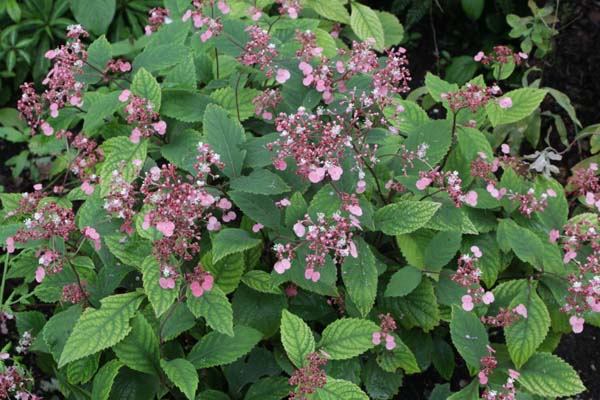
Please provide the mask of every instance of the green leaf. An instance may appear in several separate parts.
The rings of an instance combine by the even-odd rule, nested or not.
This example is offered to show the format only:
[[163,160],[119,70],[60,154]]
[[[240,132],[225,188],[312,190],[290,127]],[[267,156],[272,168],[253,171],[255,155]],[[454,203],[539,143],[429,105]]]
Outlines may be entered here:
[[548,92],[555,100],[568,114],[571,120],[580,127],[582,126],[576,115],[576,111],[567,95],[553,88],[546,87],[543,89],[548,91]]
[[120,369],[124,364],[117,359],[113,359],[102,366],[94,378],[92,387],[91,400],[108,400],[113,383]]
[[232,254],[239,253],[254,247],[261,243],[260,239],[254,237],[249,233],[241,229],[233,228],[227,228],[222,230],[213,238],[212,245],[213,263],[215,263],[227,256]]
[[155,313],[156,317],[160,317],[168,310],[175,300],[178,292],[177,287],[172,289],[163,289],[159,284],[159,280],[162,276],[159,263],[156,260],[154,256],[151,255],[146,257],[141,267],[142,271],[143,286],[147,297]]
[[83,67],[83,73],[76,76],[76,79],[81,82],[92,84],[96,83],[104,77],[99,71],[104,70],[112,56],[112,50],[110,44],[104,35],[103,35],[91,43],[87,50],[87,56],[86,63]]
[[461,4],[464,11],[471,20],[478,20],[482,14],[485,4],[485,0],[461,0]]
[[527,318],[520,317],[519,320],[510,325],[504,329],[507,347],[511,358],[518,370],[533,355],[538,347],[544,340],[550,328],[550,316],[546,307],[543,301],[537,294],[534,287],[529,287],[526,292],[522,292],[510,303],[510,310],[520,304],[525,305],[528,314]]
[[418,373],[421,371],[414,354],[410,348],[396,335],[394,335],[396,346],[393,350],[384,350],[378,355],[377,360],[378,365],[384,370],[390,372],[396,372],[400,367],[408,374]]
[[457,350],[461,356],[471,367],[476,368],[480,367],[480,359],[488,355],[487,346],[489,345],[488,334],[482,322],[474,313],[465,311],[459,306],[453,304],[452,311],[452,318],[450,324],[450,330],[452,341]]
[[540,238],[531,231],[516,224],[513,220],[502,219],[499,224],[497,234],[498,242],[502,250],[512,249],[519,259],[530,264],[539,269],[543,267],[544,256],[545,254],[544,246]]
[[116,5],[116,0],[99,0],[91,2],[80,0],[70,0],[70,6],[76,21],[93,33],[99,35],[105,33],[112,20],[115,13]]
[[152,45],[148,45],[143,52],[136,56],[132,64],[132,67],[134,71],[145,69],[152,72],[156,72],[176,65],[185,61],[190,53],[189,48],[182,44],[158,44],[152,43]]
[[272,376],[270,377],[262,378],[251,385],[245,395],[244,400],[280,400],[288,395],[290,390],[288,379],[276,376]]
[[337,0],[306,0],[306,6],[311,8],[315,10],[318,14],[330,20],[346,24],[350,23],[350,15],[345,7],[343,3]]
[[413,232],[422,227],[427,223],[436,212],[441,205],[440,202],[401,200],[397,202],[386,206],[376,211],[374,218],[377,229],[388,235],[400,235]]
[[384,44],[387,49],[391,47],[399,44],[403,40],[404,36],[404,28],[403,26],[395,15],[388,12],[382,11],[376,11],[377,14],[381,22],[384,32]]
[[254,170],[249,176],[242,176],[231,180],[230,185],[231,188],[239,191],[263,195],[273,195],[285,193],[290,191],[290,188],[281,177],[265,169]]
[[[277,295],[271,294],[267,294],[254,291],[244,286],[242,286],[236,290],[232,302],[235,325],[242,325],[256,329],[262,333],[264,337],[269,337],[275,334],[279,329],[281,321],[281,314],[284,308],[287,307],[287,298],[282,294]],[[260,318],[255,317],[260,314]]]
[[[136,233],[132,236],[127,236],[123,234],[113,234],[111,235],[105,235],[102,237],[104,242],[107,246],[111,254],[124,264],[132,266],[138,269],[143,269],[142,265],[144,262],[148,254],[152,252],[152,244],[146,240],[141,238]],[[81,208],[79,214],[81,216]],[[85,224],[90,226],[93,224]],[[88,200],[84,205],[90,201]],[[125,238],[124,242],[121,241]]]
[[341,267],[342,278],[347,290],[349,297],[359,310],[362,317],[366,317],[374,306],[377,289],[377,283],[378,279],[377,269],[375,265],[375,258],[366,242],[360,238],[354,239],[357,247],[358,254],[358,258],[346,257]]
[[211,328],[219,332],[229,336],[234,336],[233,325],[233,314],[232,307],[228,299],[220,288],[215,286],[212,290],[204,292],[202,296],[196,297],[192,295],[188,295],[187,300],[188,307],[196,318],[203,317]]
[[176,119],[183,122],[197,122],[202,121],[206,107],[211,102],[210,98],[195,91],[178,89],[176,90],[165,90],[162,94],[162,100],[161,115]]
[[199,381],[198,374],[195,367],[188,361],[181,358],[170,360],[171,361],[160,360],[160,365],[165,372],[167,376],[185,395],[190,400],[194,400]]
[[433,285],[429,279],[423,279],[417,288],[407,295],[403,297],[393,297],[384,298],[385,304],[390,305],[395,316],[397,316],[401,325],[408,329],[418,326],[422,328],[426,332],[431,330],[439,324],[440,314],[434,290]]
[[447,400],[476,400],[480,399],[479,390],[479,379],[474,379],[471,383],[464,388],[450,396]]
[[221,160],[225,165],[222,172],[227,176],[231,178],[240,176],[244,162],[246,151],[241,149],[241,145],[245,140],[244,129],[238,121],[230,118],[226,110],[214,104],[209,104],[206,108],[203,121],[205,139],[211,146],[213,150],[221,156]]
[[262,334],[257,330],[243,326],[236,326],[234,329],[234,338],[217,332],[212,332],[204,336],[191,350],[187,358],[194,366],[197,369],[209,368],[214,366],[230,364],[251,351],[254,346],[262,339]]
[[235,254],[226,257],[216,263],[212,263],[212,253],[208,252],[205,256],[203,256],[201,261],[205,269],[213,275],[216,285],[226,294],[233,292],[238,286],[245,269],[244,257],[243,254]]
[[117,91],[102,95],[91,104],[84,118],[83,130],[88,133],[93,131],[106,123],[105,119],[113,115],[123,104],[118,99],[121,91]]
[[158,338],[152,327],[140,313],[132,319],[131,324],[132,329],[126,337],[112,348],[119,360],[132,369],[141,372],[159,376],[159,361],[160,355]]
[[516,122],[526,117],[532,113],[537,109],[547,94],[546,90],[530,88],[521,88],[509,92],[503,95],[502,98],[509,97],[512,101],[512,107],[502,109],[496,102],[489,102],[486,108],[487,115],[493,127],[494,126]]
[[245,88],[238,88],[237,96],[235,90],[231,87],[226,87],[214,91],[210,94],[210,98],[216,103],[228,111],[230,117],[237,119],[239,114],[239,121],[242,122],[254,116],[255,116],[255,108],[252,100],[258,96],[261,92],[255,89]]
[[447,231],[448,232],[438,232],[430,241],[425,251],[425,255],[424,259],[425,265],[429,270],[439,271],[454,258],[461,245],[462,236],[460,233]]
[[376,13],[370,8],[368,6],[353,2],[351,5],[352,12],[350,18],[350,25],[355,34],[362,40],[364,41],[370,38],[375,40],[374,48],[381,51],[384,47],[385,38],[382,24]]
[[371,321],[355,318],[345,318],[337,320],[326,327],[323,332],[318,346],[331,356],[335,360],[341,360],[355,357],[374,347],[372,340],[372,333],[379,331],[379,327]]
[[101,147],[104,152],[104,161],[100,169],[101,191],[102,196],[109,194],[113,171],[121,171],[120,175],[126,183],[130,183],[138,176],[140,168],[133,164],[133,160],[141,160],[143,163],[146,158],[148,144],[146,140],[142,140],[137,144],[133,143],[126,137],[121,136],[109,139],[104,142]]
[[429,147],[426,150],[427,164],[417,160],[414,163],[414,168],[407,167],[408,172],[414,175],[419,171],[430,169],[429,165],[435,165],[442,161],[447,153],[452,143],[452,123],[448,120],[433,120],[415,128],[414,132],[410,133],[404,144],[407,150],[417,152],[424,143]]
[[547,206],[543,212],[535,212],[536,216],[547,229],[554,229],[561,230],[562,228],[567,222],[569,211],[569,205],[562,185],[557,181],[553,179],[549,179],[542,176],[537,176],[535,183],[535,190],[536,194],[546,193],[547,189],[552,189],[556,193],[556,197],[547,197]]
[[143,299],[143,294],[136,292],[110,296],[101,300],[101,309],[87,309],[80,317],[66,343],[58,364],[59,368],[70,362],[74,361],[112,346],[125,338],[131,330],[129,323]]
[[418,269],[409,265],[393,274],[386,288],[384,295],[386,297],[402,297],[407,295],[418,287],[422,280],[422,272]]
[[91,355],[68,364],[67,367],[67,378],[68,382],[75,385],[87,383],[94,375],[97,371],[100,357],[100,353],[96,353],[98,354]]
[[580,393],[586,390],[577,373],[570,365],[557,356],[547,353],[535,353],[529,360],[520,370],[519,383],[528,391],[533,394],[546,397],[555,397],[572,396]]
[[427,72],[425,79],[425,85],[428,89],[429,93],[436,101],[440,102],[442,101],[441,94],[445,93],[456,92],[459,88],[457,84],[452,84],[445,81],[436,75]]
[[[411,134],[416,131],[418,127],[425,124],[430,121],[430,120],[426,112],[419,105],[412,101],[404,100],[398,97],[395,97],[392,105],[389,106],[384,109],[384,114],[393,125],[398,128],[401,132]],[[397,119],[393,118],[396,113],[396,105],[400,105],[404,108],[404,112],[400,113]]]
[[259,292],[269,294],[281,294],[282,292],[280,288],[272,281],[270,274],[264,271],[260,270],[253,270],[246,273],[242,278],[242,282],[251,288]]
[[161,146],[160,150],[163,157],[167,159],[171,163],[182,169],[194,174],[197,172],[194,166],[197,161],[196,157],[198,156],[198,145],[203,139],[201,133],[192,129],[186,129],[175,134],[171,135],[169,143]]
[[243,213],[255,221],[260,223],[269,228],[278,229],[280,225],[281,214],[274,201],[270,198],[266,196],[238,191],[230,191],[228,194],[229,198],[238,206]]
[[289,358],[296,367],[300,368],[306,364],[306,356],[310,353],[314,352],[315,348],[315,341],[311,330],[307,324],[300,318],[284,309],[282,313],[281,324],[281,340],[284,348]]
[[74,305],[62,312],[58,313],[51,317],[45,325],[42,332],[44,341],[53,357],[56,362],[59,361],[68,337],[70,336],[74,327],[82,312],[81,306]]
[[133,81],[131,87],[131,92],[149,101],[153,106],[153,110],[157,112],[160,110],[161,104],[161,88],[154,76],[144,68],[140,68],[133,77]]
[[327,377],[327,381],[323,388],[317,388],[313,396],[314,400],[337,400],[341,399],[348,400],[368,400],[369,398],[360,388],[360,387],[353,383],[342,379],[334,379],[330,377]]

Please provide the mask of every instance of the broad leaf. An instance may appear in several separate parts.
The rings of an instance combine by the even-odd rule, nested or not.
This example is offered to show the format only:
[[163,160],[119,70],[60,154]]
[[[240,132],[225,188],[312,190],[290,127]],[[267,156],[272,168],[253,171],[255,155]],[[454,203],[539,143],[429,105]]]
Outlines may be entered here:
[[452,308],[452,318],[450,324],[450,330],[452,341],[457,350],[461,356],[468,364],[474,368],[480,367],[480,359],[488,355],[487,346],[489,345],[488,334],[482,322],[474,313],[465,311],[460,306],[454,305]]
[[236,326],[234,329],[234,338],[217,332],[212,332],[204,336],[191,350],[187,358],[197,369],[208,368],[213,366],[230,364],[251,351],[254,346],[261,340],[262,334],[254,329],[242,326]]
[[226,110],[210,103],[206,108],[203,121],[205,139],[211,146],[215,152],[219,154],[225,165],[223,169],[223,173],[230,178],[240,176],[244,162],[246,151],[241,149],[241,145],[245,141],[244,130],[240,123],[230,118]]
[[377,269],[375,265],[375,258],[366,242],[361,239],[355,239],[358,253],[358,258],[346,257],[341,268],[341,275],[349,296],[360,312],[362,317],[367,317],[374,304],[377,291]]
[[185,395],[190,400],[194,400],[199,381],[198,374],[195,367],[188,361],[181,358],[170,360],[171,361],[160,360],[160,365],[165,372],[167,376]]
[[376,211],[374,218],[377,229],[389,235],[400,235],[413,232],[422,227],[429,221],[441,205],[440,203],[425,201],[420,201],[400,200],[400,201],[386,206]]
[[354,318],[346,318],[337,320],[326,327],[322,334],[318,347],[321,348],[335,360],[341,360],[355,357],[374,347],[372,340],[372,333],[379,331],[379,327],[371,321]]
[[294,365],[299,368],[306,364],[306,356],[310,353],[314,352],[315,348],[315,341],[310,328],[301,318],[283,309],[281,321],[281,341],[288,356]]
[[519,371],[520,375],[518,382],[529,392],[536,395],[555,398],[553,397],[573,396],[586,390],[577,373],[570,365],[557,356],[547,353],[535,353]]
[[229,336],[234,336],[233,325],[233,314],[232,307],[228,299],[220,288],[216,286],[209,291],[205,291],[202,296],[198,297],[188,294],[187,303],[190,310],[196,318],[204,317],[208,325],[215,330]]

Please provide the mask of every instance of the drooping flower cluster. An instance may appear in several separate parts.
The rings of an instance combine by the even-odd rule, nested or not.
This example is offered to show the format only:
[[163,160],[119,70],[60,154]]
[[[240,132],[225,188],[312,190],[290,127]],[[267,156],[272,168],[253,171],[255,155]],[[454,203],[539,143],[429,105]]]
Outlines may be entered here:
[[447,192],[449,196],[457,207],[461,207],[464,203],[470,206],[477,206],[478,194],[474,191],[470,191],[465,194],[462,189],[462,180],[457,171],[439,172],[439,166],[429,171],[421,171],[419,180],[415,183],[418,190],[424,190],[431,185],[435,183],[441,191]]
[[447,101],[450,108],[455,113],[462,109],[468,108],[473,113],[484,107],[494,98],[502,93],[501,89],[497,85],[487,88],[475,84],[467,83],[464,88],[454,92],[442,93],[440,96],[442,100]]
[[163,8],[157,7],[149,10],[148,12],[149,16],[148,21],[148,25],[145,26],[144,30],[146,35],[150,35],[155,32],[164,24],[170,24],[172,21],[170,17],[170,10],[167,8]]
[[517,306],[511,309],[500,307],[497,315],[493,316],[482,316],[481,321],[485,324],[497,327],[507,327],[514,323],[518,321],[521,317],[527,319],[528,317],[528,312],[526,307],[522,304],[518,304]]
[[300,48],[296,51],[296,56],[300,61],[309,62],[314,57],[321,57],[324,48],[318,46],[316,37],[315,33],[309,30],[305,31],[301,31],[297,30],[295,34],[295,40],[300,44]]
[[42,83],[48,87],[41,96],[36,93],[31,83],[24,83],[21,87],[22,95],[17,105],[21,118],[25,119],[31,128],[31,135],[35,134],[39,127],[45,135],[49,136],[53,134],[54,130],[46,120],[46,110],[50,111],[49,116],[56,118],[59,114],[59,110],[63,108],[68,104],[78,107],[83,106],[83,92],[85,85],[77,80],[76,76],[82,73],[87,57],[86,47],[80,39],[88,37],[88,33],[79,25],[72,25],[67,28],[67,36],[70,40],[66,44],[45,53],[45,58],[51,60],[53,65]]
[[[206,29],[200,36],[202,42],[205,42],[214,36],[218,36],[222,30],[223,27],[220,16],[214,17],[214,10],[215,0],[192,0],[193,10],[187,10],[181,19],[185,22],[191,18],[196,29],[206,27]],[[219,0],[217,3],[217,7],[222,14],[227,14],[230,12],[230,8],[225,0]],[[205,13],[205,8],[210,7],[211,12],[210,16]]]
[[[350,218],[343,217],[339,212],[335,212],[332,216],[327,219],[323,213],[318,213],[316,222],[313,221],[309,215],[305,215],[305,219],[299,221],[294,225],[293,229],[295,233],[307,246],[309,251],[305,259],[306,264],[305,269],[305,278],[317,282],[320,278],[320,273],[318,270],[325,265],[328,255],[332,253],[334,262],[341,264],[347,256],[358,257],[356,245],[352,239],[351,228],[357,224],[357,219],[354,223]],[[280,244],[274,246],[279,260],[275,267],[276,272],[282,273],[291,266],[291,259],[294,257],[289,257],[289,253],[294,251],[290,248],[288,252],[288,257],[284,257],[284,253],[287,248]]]
[[409,83],[411,79],[410,73],[408,67],[408,60],[406,56],[406,49],[402,47],[388,51],[387,56],[386,65],[374,73],[372,78],[374,89],[373,93],[376,99],[383,105],[390,104],[392,99],[391,93],[399,94],[409,92]]
[[38,266],[36,270],[35,277],[36,282],[41,283],[45,277],[46,273],[51,274],[59,273],[63,268],[65,261],[63,256],[60,252],[48,249],[44,246],[35,254],[38,258]]
[[105,81],[107,81],[109,73],[117,74],[118,73],[123,73],[131,71],[131,65],[130,63],[119,58],[120,59],[110,59],[107,63],[106,68],[101,72],[105,77]]
[[[486,387],[480,399],[491,400],[516,400],[516,389],[514,385],[515,380],[519,378],[520,373],[512,369],[508,369],[508,377],[505,383],[504,383],[500,392]],[[493,374],[498,365],[498,362],[495,356],[495,350],[488,345],[487,348],[489,355],[482,358],[480,361],[482,368],[478,374],[479,381],[483,385],[487,385],[489,381],[489,376]]]
[[80,303],[89,298],[90,294],[85,288],[86,284],[86,281],[81,281],[81,287],[79,283],[71,283],[63,287],[61,298],[61,301],[68,302],[75,304]]
[[257,96],[252,101],[255,107],[255,113],[261,117],[266,120],[271,120],[275,111],[276,107],[280,104],[283,99],[279,87],[274,89],[266,89]]
[[300,0],[276,0],[276,3],[280,5],[278,11],[281,15],[286,14],[292,19],[297,19],[299,14],[302,10],[302,6]]
[[600,181],[595,172],[598,171],[598,164],[592,163],[586,168],[579,168],[575,170],[573,175],[569,180],[569,185],[574,187],[573,192],[576,196],[585,196],[585,204],[591,207],[595,207],[600,212]]
[[326,373],[320,367],[324,366],[328,361],[315,352],[307,355],[306,359],[308,362],[305,366],[295,371],[289,380],[289,384],[296,387],[295,391],[290,391],[288,399],[291,400],[308,400],[307,395],[313,394],[317,388],[322,388],[326,383]]
[[531,188],[525,194],[521,194],[509,192],[507,196],[510,200],[516,203],[519,203],[519,212],[526,217],[531,218],[531,215],[535,212],[542,212],[546,209],[547,205],[547,201],[548,197],[555,197],[558,195],[551,189],[549,189],[545,192],[541,194],[539,199],[535,197],[535,189]]
[[161,135],[165,135],[167,126],[165,121],[159,119],[159,113],[155,111],[154,106],[150,101],[130,92],[129,90],[124,90],[119,97],[120,102],[128,102],[124,109],[126,114],[126,119],[127,123],[134,126],[130,136],[131,143],[139,143],[141,137],[151,137],[155,133]]
[[380,320],[380,327],[381,331],[373,333],[372,338],[372,342],[375,346],[381,344],[382,339],[385,343],[386,350],[393,350],[396,346],[395,339],[392,334],[396,329],[396,323],[389,313],[385,314],[379,314],[378,317]]
[[79,178],[82,182],[81,189],[88,195],[94,194],[94,184],[99,184],[99,178],[94,172],[95,165],[103,160],[103,150],[98,148],[97,142],[80,133],[73,140],[71,144],[72,148],[77,149],[77,155],[70,164],[69,168],[71,172]]
[[[133,234],[133,218],[136,214],[134,207],[136,203],[135,192],[135,186],[127,182],[123,177],[123,169],[126,163],[122,162],[117,169],[113,170],[111,174],[110,181],[108,185],[108,191],[104,199],[103,207],[109,215],[124,220],[120,228],[120,232],[124,232],[129,235]],[[141,166],[141,160],[136,160],[137,167]]]
[[261,27],[257,25],[252,25],[245,28],[249,34],[250,40],[245,46],[237,60],[247,66],[257,66],[262,71],[264,71],[267,78],[272,78],[276,74],[276,80],[280,83],[286,82],[290,77],[289,71],[283,68],[278,68],[275,60],[278,57],[279,53],[274,43],[271,43],[272,36]]
[[492,52],[490,52],[487,56],[483,51],[479,51],[474,57],[475,62],[480,62],[484,65],[489,65],[493,63],[504,64],[508,64],[513,62],[517,65],[520,65],[522,61],[528,59],[528,55],[523,52],[519,52],[515,53],[508,47],[503,45],[499,45],[494,47]]
[[450,276],[452,280],[467,289],[467,294],[462,297],[462,306],[464,310],[469,311],[473,310],[475,304],[482,302],[485,304],[491,304],[494,300],[494,294],[490,291],[485,291],[480,283],[481,271],[476,264],[483,254],[477,245],[470,248],[472,254],[463,254],[458,260],[458,268],[456,273]]
[[211,291],[214,283],[214,279],[212,275],[208,272],[203,269],[201,265],[198,265],[194,270],[193,274],[187,274],[186,279],[190,284],[190,289],[193,296],[197,297],[201,297],[205,291]]
[[6,400],[16,399],[25,400],[41,400],[41,398],[33,394],[28,390],[28,386],[33,380],[32,378],[26,377],[24,371],[16,366],[8,366],[3,372],[0,372],[0,400]]
[[[570,274],[567,278],[569,285],[568,290],[569,294],[565,300],[565,304],[561,309],[570,316],[569,321],[575,334],[583,331],[586,312],[600,312],[600,236],[597,231],[598,222],[600,222],[600,217],[596,217],[594,221],[585,218],[564,227],[564,239],[563,250],[565,254],[563,259],[564,263],[574,262],[577,267],[577,271]],[[557,231],[555,241],[559,235]],[[579,253],[583,256],[578,257]]]

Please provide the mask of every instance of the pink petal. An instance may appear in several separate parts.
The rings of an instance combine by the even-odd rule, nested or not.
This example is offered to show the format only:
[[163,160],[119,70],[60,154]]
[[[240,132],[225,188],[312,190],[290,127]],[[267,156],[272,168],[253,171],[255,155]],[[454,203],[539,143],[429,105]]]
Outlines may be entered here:
[[352,205],[348,207],[348,211],[353,214],[357,216],[362,216],[363,214],[362,208],[358,205]]
[[161,221],[156,224],[157,229],[165,236],[170,238],[173,234],[175,226],[173,222],[169,221]]
[[41,283],[43,280],[45,276],[45,270],[43,267],[39,266],[36,270],[35,277],[36,282]]
[[482,296],[482,300],[484,304],[488,305],[494,302],[495,298],[492,292],[488,291]]
[[372,343],[375,345],[379,345],[381,342],[381,333],[379,332],[374,332],[372,335]]
[[164,135],[166,131],[167,126],[166,122],[162,121],[160,121],[153,124],[153,128],[156,130],[159,135]]
[[473,207],[477,205],[478,195],[475,191],[470,191],[466,194],[465,199],[465,203]]
[[7,251],[9,254],[14,253],[15,249],[14,244],[14,239],[13,237],[9,237],[6,239],[6,243]]
[[192,293],[194,297],[200,297],[203,295],[204,291],[204,290],[200,284],[197,282],[195,281],[190,284],[190,288]]
[[252,230],[255,233],[257,233],[265,226],[259,223],[257,223],[253,225]]
[[297,222],[293,227],[293,229],[295,233],[298,237],[302,237],[305,235],[306,229],[304,225],[300,222]]
[[290,79],[290,72],[286,69],[279,68],[277,71],[276,80],[278,83],[282,84],[286,82],[286,81]]
[[311,171],[308,176],[309,180],[313,183],[317,183],[323,180],[325,175],[325,171],[324,168],[316,168]]
[[416,182],[416,185],[417,189],[422,190],[426,189],[432,182],[433,181],[429,178],[425,177],[421,178]]
[[515,308],[515,312],[520,315],[524,317],[524,318],[528,318],[528,313],[527,308],[522,304],[520,304]]
[[173,289],[175,286],[175,281],[173,278],[169,278],[161,277],[159,280],[159,284],[161,288],[166,289]]
[[343,173],[343,169],[341,167],[337,166],[334,165],[334,166],[329,167],[327,171],[333,181],[338,181]]

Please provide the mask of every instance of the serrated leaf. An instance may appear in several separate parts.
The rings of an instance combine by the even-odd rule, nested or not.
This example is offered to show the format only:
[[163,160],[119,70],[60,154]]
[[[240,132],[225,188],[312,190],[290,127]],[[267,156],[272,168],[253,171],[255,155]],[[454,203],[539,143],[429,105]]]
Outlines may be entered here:
[[315,341],[310,328],[301,318],[291,313],[284,309],[282,313],[281,324],[281,340],[284,348],[289,358],[296,367],[300,368],[306,364],[306,356],[310,353],[314,352],[315,348]]
[[476,400],[480,399],[479,390],[479,379],[474,379],[471,383],[464,388],[459,391],[451,395],[447,400]]
[[125,338],[131,330],[129,323],[143,299],[143,294],[135,292],[109,296],[101,300],[101,309],[88,308],[80,317],[66,343],[58,363],[59,368],[68,363],[112,346]]
[[196,174],[197,172],[194,166],[197,161],[196,157],[198,156],[198,145],[202,140],[202,136],[200,132],[192,129],[186,129],[171,136],[169,143],[161,146],[160,150],[162,156],[166,158],[169,162],[186,171],[191,173]]
[[450,330],[452,341],[457,350],[461,356],[468,364],[474,368],[480,367],[480,359],[488,355],[487,347],[489,344],[488,334],[482,322],[474,313],[465,311],[459,306],[453,304],[452,311],[452,318],[450,324]]
[[430,95],[438,102],[442,101],[441,94],[458,91],[459,88],[457,84],[452,84],[443,80],[439,77],[429,72],[427,72],[425,79],[425,85],[427,88]]
[[528,391],[533,394],[548,397],[555,397],[572,396],[580,393],[586,390],[577,373],[570,365],[557,356],[547,353],[535,353],[520,370],[520,375],[518,382]]
[[366,242],[359,238],[355,240],[358,253],[358,258],[346,257],[341,267],[341,275],[349,297],[359,310],[362,317],[366,317],[374,306],[377,289],[377,284],[378,278],[377,269],[375,265],[375,258]]
[[106,123],[105,119],[113,115],[119,108],[123,107],[123,103],[120,102],[118,98],[120,94],[120,90],[102,95],[93,102],[87,111],[84,120],[83,130],[89,133]]
[[251,351],[254,346],[262,339],[262,334],[258,331],[254,329],[240,325],[234,328],[234,338],[217,332],[212,332],[204,336],[191,350],[187,358],[197,369],[208,368],[213,366],[230,364]]
[[510,98],[512,101],[512,106],[509,108],[502,108],[495,102],[490,102],[486,107],[487,114],[492,126],[496,126],[516,122],[530,115],[540,105],[547,93],[546,90],[530,88],[521,88],[505,93],[501,98]]
[[154,76],[144,68],[140,68],[133,77],[131,88],[131,92],[149,101],[153,106],[153,110],[157,112],[160,110],[161,104],[161,99],[162,95],[160,86]]
[[144,51],[136,56],[133,62],[132,67],[135,72],[144,69],[149,71],[156,72],[175,65],[185,61],[189,53],[189,48],[182,44],[156,44],[154,43],[145,47]]
[[220,287],[222,291],[226,294],[233,292],[238,286],[245,269],[244,257],[243,254],[235,254],[226,257],[216,263],[212,263],[212,253],[208,252],[205,256],[203,256],[201,261],[205,269],[211,273],[215,280],[216,285]]
[[446,231],[448,232],[438,232],[430,241],[427,246],[424,259],[425,265],[429,270],[439,271],[454,258],[461,245],[462,236],[460,233]]
[[120,176],[125,182],[129,183],[138,176],[140,168],[133,164],[133,160],[141,160],[143,163],[146,158],[148,142],[144,139],[137,144],[133,143],[126,137],[121,136],[109,139],[104,142],[101,147],[104,152],[104,161],[100,169],[101,195],[105,196],[109,193],[112,176],[113,171],[121,171]]
[[251,385],[246,393],[244,400],[280,400],[288,395],[290,390],[288,379],[281,377],[271,376],[273,377],[262,378]]
[[110,43],[103,34],[91,43],[87,50],[87,56],[86,63],[83,67],[83,73],[80,75],[76,75],[77,81],[92,84],[97,83],[104,76],[99,72],[106,68],[108,62],[112,56],[112,51]]
[[419,286],[422,280],[422,272],[418,269],[410,265],[401,269],[392,275],[384,293],[384,297],[399,297],[406,296]]
[[227,228],[222,230],[214,237],[212,242],[213,248],[212,247],[213,263],[216,263],[223,258],[232,254],[239,253],[254,247],[261,243],[260,239],[254,237],[249,233],[241,229],[233,228]]
[[92,387],[91,400],[108,400],[113,383],[120,369],[124,364],[117,359],[113,359],[102,366],[94,378]]
[[181,358],[170,360],[171,361],[160,360],[160,365],[165,372],[167,376],[185,395],[190,400],[194,400],[199,381],[198,374],[195,367],[188,361]]
[[100,356],[99,352],[98,354],[91,355],[70,363],[67,366],[67,378],[68,382],[75,385],[80,384],[87,383],[94,375],[97,372]]
[[505,250],[510,249],[516,254],[518,258],[525,262],[529,263],[538,269],[543,268],[544,257],[546,253],[544,246],[540,238],[528,229],[518,225],[512,220],[504,219],[500,221],[497,232],[497,239],[501,249]]
[[228,299],[220,288],[215,286],[209,291],[205,291],[202,296],[196,297],[192,295],[188,295],[187,302],[189,308],[196,318],[203,317],[211,328],[219,332],[229,336],[234,336],[233,325],[233,312],[232,307]]
[[98,0],[93,2],[73,1],[70,2],[71,10],[77,21],[79,23],[97,35],[104,33],[113,19],[116,7],[116,0]]
[[44,341],[48,347],[55,361],[58,362],[63,351],[65,344],[82,312],[81,306],[77,305],[74,305],[62,312],[58,313],[51,317],[45,325],[42,332]]
[[441,205],[440,203],[425,201],[420,201],[400,200],[400,201],[383,207],[375,212],[374,218],[377,229],[388,235],[400,235],[413,232],[422,227],[427,223],[436,212]]
[[141,238],[136,233],[132,236],[127,236],[123,234],[104,235],[102,238],[113,256],[123,263],[134,267],[137,269],[141,269],[142,265],[148,254],[152,252],[152,244],[146,240]]
[[511,358],[518,369],[533,355],[539,346],[544,340],[550,327],[550,316],[546,307],[542,300],[537,294],[534,287],[529,287],[527,291],[520,293],[511,303],[509,308],[511,309],[522,303],[527,309],[527,318],[520,317],[518,321],[514,322],[504,329],[507,347]]
[[147,297],[155,313],[156,317],[162,316],[170,307],[176,299],[178,292],[177,288],[169,289],[163,289],[159,284],[159,280],[162,276],[159,263],[156,260],[154,256],[151,255],[146,257],[141,267],[142,271],[143,286]]
[[241,172],[244,162],[246,151],[241,149],[241,145],[245,140],[244,130],[240,123],[228,116],[227,111],[217,105],[209,104],[206,108],[203,121],[205,139],[211,146],[213,150],[221,156],[221,160],[225,165],[222,172],[227,176],[231,178],[241,175]]
[[350,22],[350,15],[347,10],[341,2],[337,0],[311,0],[306,2],[308,7],[312,8],[320,15],[330,20],[347,24]]
[[290,188],[281,177],[265,169],[254,170],[249,176],[241,176],[231,180],[230,185],[232,189],[244,192],[265,195],[272,195],[290,192]]
[[418,326],[422,328],[426,332],[431,330],[439,324],[440,314],[433,286],[429,279],[423,279],[417,288],[407,295],[403,297],[385,298],[384,302],[391,308],[395,316],[397,316],[401,325],[408,329]]
[[281,294],[282,292],[278,286],[274,284],[269,273],[261,270],[252,270],[245,274],[242,278],[242,282],[251,288],[255,290],[263,293],[272,294]]
[[351,5],[352,12],[350,18],[350,25],[355,34],[362,40],[373,39],[375,40],[374,48],[381,51],[384,47],[385,38],[384,37],[384,31],[380,20],[375,12],[368,6],[353,2]]
[[161,115],[176,119],[183,122],[195,122],[202,121],[206,107],[211,103],[210,98],[195,91],[191,90],[174,89],[172,90],[165,90],[162,94],[162,98]]
[[240,123],[255,115],[255,108],[252,101],[261,93],[259,90],[246,88],[238,88],[237,97],[234,88],[230,87],[226,87],[214,91],[210,94],[210,98],[228,111],[231,118],[239,119]]
[[387,49],[398,44],[403,41],[404,35],[404,28],[403,26],[395,15],[391,13],[383,11],[376,11],[377,14],[381,22],[384,32],[384,44]]
[[377,360],[378,365],[384,370],[388,372],[396,372],[400,367],[408,374],[413,374],[421,371],[414,354],[410,348],[396,335],[394,335],[396,346],[393,350],[384,350],[378,355]]
[[315,400],[337,400],[341,399],[348,400],[368,400],[369,398],[360,388],[360,387],[353,383],[342,379],[334,379],[330,377],[327,377],[327,381],[323,388],[317,388],[313,396]]
[[267,196],[263,195],[242,192],[240,191],[230,191],[228,194],[229,198],[238,206],[243,213],[255,221],[260,223],[269,228],[278,229],[280,224],[281,214],[274,201]]
[[141,372],[159,376],[159,358],[160,358],[158,338],[152,327],[140,313],[131,320],[131,331],[126,337],[112,348],[119,360],[132,369]]
[[355,357],[374,347],[372,340],[372,333],[379,331],[379,327],[371,321],[355,318],[344,318],[336,321],[328,325],[323,332],[318,347],[321,348],[335,360],[341,360]]

